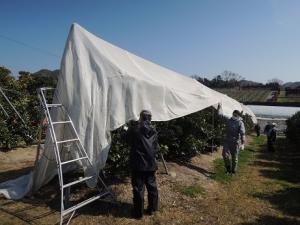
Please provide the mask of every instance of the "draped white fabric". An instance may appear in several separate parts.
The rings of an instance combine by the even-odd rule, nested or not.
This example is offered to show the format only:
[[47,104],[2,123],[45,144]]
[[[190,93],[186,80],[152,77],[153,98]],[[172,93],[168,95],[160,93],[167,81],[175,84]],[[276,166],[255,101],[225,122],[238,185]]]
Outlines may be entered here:
[[[141,110],[146,109],[152,112],[154,121],[166,121],[199,111],[210,106],[216,107],[220,104],[223,115],[230,116],[235,109],[245,111],[255,117],[249,109],[236,101],[201,84],[197,81],[160,66],[117,47],[101,39],[90,33],[77,24],[73,24],[70,31],[61,63],[60,74],[55,96],[54,102],[61,102],[66,108],[73,122],[81,140],[94,166],[98,169],[104,168],[110,144],[110,132],[131,120],[137,120]],[[53,178],[57,174],[56,163],[48,158],[54,159],[54,153],[49,134],[47,136],[44,154],[48,157],[42,157],[31,174],[18,180],[10,181],[0,184],[0,193],[4,194],[7,198],[18,199],[36,190]],[[51,112],[56,121],[61,117],[58,112]],[[57,131],[59,136],[64,136],[64,129]],[[69,156],[63,156],[63,160]]]

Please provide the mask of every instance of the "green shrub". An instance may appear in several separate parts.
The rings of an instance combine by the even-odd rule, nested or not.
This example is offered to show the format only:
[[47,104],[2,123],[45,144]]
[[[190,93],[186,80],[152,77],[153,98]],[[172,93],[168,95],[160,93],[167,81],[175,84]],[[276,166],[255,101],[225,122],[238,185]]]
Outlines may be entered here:
[[250,115],[246,114],[244,115],[242,115],[242,117],[245,127],[246,130],[246,134],[249,134],[253,132],[254,124]]
[[300,111],[299,111],[296,113],[290,118],[286,121],[287,125],[286,135],[288,139],[294,143],[300,144]]
[[[153,122],[159,134],[160,152],[164,154],[167,159],[177,159],[179,158],[187,160],[196,155],[197,154],[205,152],[208,145],[211,145],[212,138],[215,144],[220,144],[223,136],[224,125],[220,116],[218,116],[217,111],[211,108],[209,108],[193,114],[169,121],[163,122]],[[109,172],[114,171],[128,171],[129,155],[130,150],[124,139],[125,131],[121,128],[120,128],[112,132],[112,143],[107,163],[107,169]],[[214,116],[214,126],[212,123],[212,116]]]
[[129,157],[130,149],[125,140],[125,133],[126,131],[121,127],[111,133],[112,137],[112,141],[110,151],[108,155],[106,170],[109,173],[116,172],[119,174],[126,175],[129,171]]
[[[178,159],[187,161],[192,157],[196,155],[207,151],[213,141],[214,145],[220,146],[224,135],[225,126],[223,122],[223,118],[219,116],[216,110],[212,108],[207,108],[207,109],[173,120],[162,122],[153,122],[159,134],[160,153],[163,153],[166,159]],[[108,154],[107,169],[110,172],[116,171],[121,172],[128,172],[129,155],[130,149],[124,140],[125,132],[122,128],[120,128],[112,132],[112,143],[109,155]],[[244,115],[243,119],[247,130],[251,131],[250,127],[253,127],[253,123],[249,115]]]
[[223,136],[224,126],[222,119],[218,114],[216,110],[211,108],[206,109],[177,119],[165,122],[159,122],[155,123],[159,134],[159,143],[163,146],[167,146],[167,151],[165,151],[166,157],[170,159],[177,158],[189,158],[197,154],[202,153],[206,151],[208,146],[213,142],[218,145],[220,144]]
[[8,69],[4,67],[0,67],[0,86],[4,91],[10,101],[20,114],[25,123],[24,125],[2,95],[0,95],[0,103],[8,114],[8,117],[0,107],[0,147],[3,149],[10,149],[22,143],[31,144],[33,140],[36,136],[40,112],[39,103],[36,90],[40,87],[49,86],[55,87],[57,81],[56,77],[51,77],[45,78],[40,76],[32,75],[27,72],[21,71],[19,79],[15,78]]
[[19,135],[16,135],[13,131],[9,125],[6,120],[4,120],[1,116],[0,121],[0,139],[1,147],[6,150],[8,150],[16,146],[20,140],[20,139]]

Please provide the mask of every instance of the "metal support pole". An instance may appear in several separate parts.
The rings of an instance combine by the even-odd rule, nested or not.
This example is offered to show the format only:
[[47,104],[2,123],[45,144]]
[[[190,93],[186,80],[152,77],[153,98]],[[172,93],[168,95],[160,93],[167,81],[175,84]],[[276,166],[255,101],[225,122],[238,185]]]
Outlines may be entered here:
[[166,165],[166,162],[165,161],[162,153],[159,153],[164,166],[166,174],[169,175],[168,169]]
[[26,128],[27,126],[25,122],[22,118],[19,113],[16,109],[12,104],[8,98],[3,91],[1,87],[0,88],[0,92],[11,107],[14,111],[25,126]]
[[[0,92],[5,99],[16,114],[23,124],[25,128],[29,131],[28,127],[26,123],[21,116],[17,110],[10,101],[3,91],[1,87],[0,88]],[[30,134],[30,132],[27,134],[24,135],[26,136],[32,140],[33,142],[34,140]],[[1,108],[3,108],[2,105]]]
[[0,106],[6,117],[9,118],[9,116],[7,112],[4,108],[0,102]]
[[[214,108],[212,108],[212,128],[214,132]],[[213,152],[214,148],[214,139],[212,135],[211,144],[211,152]]]

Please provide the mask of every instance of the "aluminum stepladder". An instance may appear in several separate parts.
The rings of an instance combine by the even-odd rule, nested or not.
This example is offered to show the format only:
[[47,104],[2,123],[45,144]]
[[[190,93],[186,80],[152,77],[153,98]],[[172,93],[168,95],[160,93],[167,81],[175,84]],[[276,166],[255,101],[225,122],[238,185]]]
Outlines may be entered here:
[[[64,224],[64,216],[71,214],[67,222],[68,225],[74,215],[76,210],[88,204],[108,195],[114,197],[102,179],[97,172],[95,167],[92,164],[79,138],[78,134],[70,117],[63,105],[59,103],[53,104],[48,104],[46,96],[46,92],[51,90],[51,91],[55,90],[52,88],[39,88],[38,91],[38,96],[45,115],[48,121],[48,133],[50,134],[53,145],[57,167],[60,187],[61,195],[61,204],[60,221],[60,225]],[[64,201],[66,196],[69,197],[71,186],[75,185],[89,180],[94,178],[102,185],[102,189],[98,185],[96,186],[98,194],[72,206],[66,209]],[[83,169],[83,163],[87,167],[95,174],[91,176],[78,177],[80,178],[70,183],[64,183],[63,170],[63,166],[73,163],[78,162],[79,160],[82,164],[80,165]],[[66,143],[70,144],[75,144],[76,148],[73,150],[76,151],[77,149],[78,157],[65,161],[61,161],[61,156],[62,152],[59,150],[63,147],[61,145]],[[75,137],[64,140],[57,140],[57,136],[55,130],[55,126],[60,125],[68,125],[72,131]],[[50,110],[52,108],[59,108],[65,115],[66,120],[62,121],[52,121]]]

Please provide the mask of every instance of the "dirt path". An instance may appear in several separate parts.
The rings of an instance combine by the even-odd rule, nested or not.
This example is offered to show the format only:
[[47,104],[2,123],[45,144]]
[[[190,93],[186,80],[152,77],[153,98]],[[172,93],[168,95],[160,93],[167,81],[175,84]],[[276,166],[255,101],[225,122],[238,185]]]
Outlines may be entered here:
[[[265,151],[264,138],[258,139],[254,138],[248,150],[248,162],[239,171],[238,175],[224,184],[211,179],[214,171],[213,160],[221,157],[220,152],[196,157],[189,163],[167,163],[172,176],[164,176],[162,166],[158,174],[161,204],[159,212],[153,216],[146,216],[141,220],[135,220],[131,218],[130,211],[132,206],[130,178],[110,181],[118,200],[116,205],[105,201],[99,201],[89,205],[79,211],[79,215],[72,220],[71,224],[146,224],[192,224],[215,225],[229,225],[233,224],[246,225],[254,225],[258,224],[267,225],[289,225],[300,224],[300,151],[286,143],[283,139],[279,139],[279,146],[276,152],[271,154]],[[0,198],[0,224],[54,224],[58,221],[59,211],[59,193],[56,179],[35,195],[35,199],[27,199],[15,202]],[[32,160],[19,161],[14,164],[14,160],[19,158],[6,153],[1,159],[0,170],[0,182],[17,176],[21,172],[27,171],[33,164]],[[13,154],[19,155],[15,151]],[[7,161],[2,160],[5,157]]]

